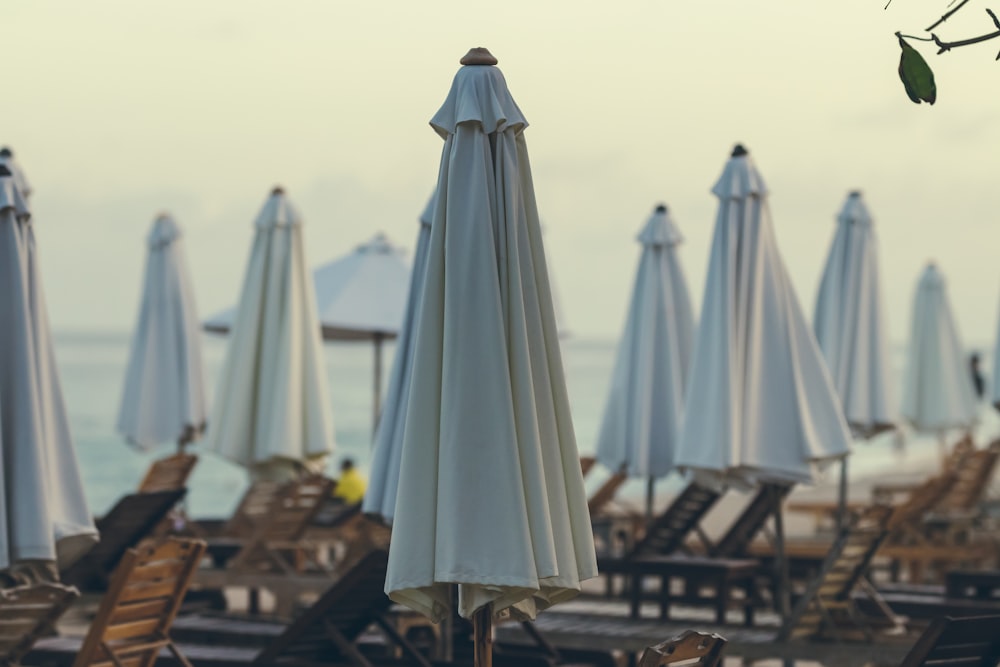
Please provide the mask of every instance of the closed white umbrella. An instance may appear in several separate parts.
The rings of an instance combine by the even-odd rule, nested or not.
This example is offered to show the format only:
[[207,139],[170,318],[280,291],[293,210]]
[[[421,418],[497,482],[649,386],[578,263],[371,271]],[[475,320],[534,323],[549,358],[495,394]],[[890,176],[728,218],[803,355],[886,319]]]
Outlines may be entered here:
[[653,479],[666,475],[674,469],[675,447],[679,433],[695,326],[688,290],[677,252],[682,237],[664,205],[657,207],[638,237],[642,248],[624,331],[619,342],[606,405],[598,438],[596,457],[603,465],[615,471],[624,469],[630,477],[648,478],[647,519],[651,513]]
[[492,614],[508,608],[525,617],[579,593],[581,581],[597,575],[592,534],[566,390],[548,277],[523,130],[527,125],[491,55],[483,49],[474,49],[465,57],[446,101],[430,123],[445,140],[427,254],[426,272],[414,331],[414,357],[387,578],[386,591],[392,599],[438,620],[449,614],[452,586],[458,584],[458,612],[467,618],[474,614],[480,639]]
[[[750,485],[765,482],[784,484],[813,481],[816,465],[848,455],[850,435],[831,379],[814,336],[802,312],[775,241],[765,183],[745,149],[737,145],[713,189],[719,204],[700,319],[676,463],[710,484]],[[781,537],[780,502],[775,510],[779,541]],[[779,558],[779,571],[783,571],[783,558]]]
[[168,441],[177,441],[179,447],[199,437],[205,426],[207,414],[199,324],[180,227],[165,213],[155,220],[148,237],[148,251],[139,316],[132,340],[118,420],[118,430],[132,443],[143,449]]
[[98,538],[85,497],[60,385],[40,275],[33,225],[27,203],[17,189],[10,169],[0,164],[0,346],[0,484],[0,569],[31,573],[38,561],[54,563],[63,569],[84,554]]
[[976,421],[976,402],[970,377],[966,366],[965,353],[951,309],[944,277],[934,264],[930,263],[921,274],[915,294],[905,376],[901,415],[919,432],[938,434],[941,438],[947,430],[955,428],[971,429]]
[[0,148],[0,164],[6,166],[11,173],[16,187],[25,201],[29,201],[33,191],[24,171],[14,157],[13,151],[8,147]]
[[384,405],[375,433],[369,479],[362,506],[364,513],[378,517],[386,523],[391,523],[395,512],[402,445],[406,422],[406,412],[410,391],[410,384],[415,354],[415,341],[414,330],[418,306],[418,300],[422,290],[430,235],[430,227],[435,198],[431,197],[419,219],[419,225],[406,307],[397,339],[395,356],[390,374]]
[[[360,245],[347,254],[317,268],[313,273],[318,317],[324,340],[353,341],[372,341],[374,345],[374,390],[373,413],[376,424],[380,413],[382,362],[382,342],[396,337],[403,319],[410,279],[410,268],[404,258],[402,249],[392,244],[385,234],[379,233],[370,241]],[[232,308],[210,317],[205,323],[205,329],[214,333],[228,333],[236,313]]]
[[287,479],[296,476],[299,466],[318,468],[333,449],[333,428],[313,286],[306,262],[301,219],[282,189],[275,187],[255,222],[255,235],[205,441],[205,448],[249,469],[256,478]]
[[[814,314],[814,330],[832,377],[846,419],[854,436],[866,439],[894,427],[896,415],[890,392],[890,373],[885,316],[882,301],[877,239],[872,220],[860,192],[851,192],[837,218],[837,227],[822,276]],[[846,517],[847,458],[842,461],[839,496],[840,506],[838,522],[842,524]]]

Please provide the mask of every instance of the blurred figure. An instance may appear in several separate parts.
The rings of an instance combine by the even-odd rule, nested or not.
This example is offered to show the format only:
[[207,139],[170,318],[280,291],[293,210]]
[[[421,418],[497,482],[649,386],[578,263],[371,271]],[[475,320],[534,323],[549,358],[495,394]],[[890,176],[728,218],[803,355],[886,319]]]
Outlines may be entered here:
[[982,400],[985,392],[985,384],[984,377],[980,369],[980,355],[974,352],[970,357],[969,364],[971,377],[975,393],[978,400]]
[[340,467],[341,473],[333,492],[333,498],[342,500],[345,504],[350,505],[360,503],[363,498],[366,488],[366,480],[355,468],[353,460],[349,458],[345,458],[342,462]]

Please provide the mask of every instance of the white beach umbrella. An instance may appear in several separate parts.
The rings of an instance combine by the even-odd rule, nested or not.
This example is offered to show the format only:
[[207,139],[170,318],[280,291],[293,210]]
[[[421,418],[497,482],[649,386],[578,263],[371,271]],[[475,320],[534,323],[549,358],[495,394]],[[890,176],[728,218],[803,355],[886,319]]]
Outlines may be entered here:
[[790,483],[813,481],[816,465],[848,455],[850,437],[836,392],[814,336],[802,312],[775,241],[764,182],[746,151],[738,145],[712,192],[720,199],[686,405],[698,407],[686,410],[675,462],[709,483],[753,484],[759,481]]
[[306,262],[301,219],[282,189],[275,187],[255,222],[255,237],[206,435],[205,448],[249,469],[256,477],[287,478],[294,476],[299,465],[317,468],[333,449],[333,429],[320,333],[312,284]]
[[[866,439],[894,427],[896,419],[895,407],[890,396],[890,373],[885,316],[882,301],[877,239],[871,217],[859,192],[851,192],[837,218],[836,230],[823,273],[814,312],[814,331],[829,368],[846,419],[854,435]],[[847,458],[842,461],[839,497],[841,506],[839,523],[846,519]]]
[[[374,390],[373,413],[376,424],[380,413],[383,342],[396,337],[404,317],[410,278],[410,269],[403,255],[402,249],[392,244],[385,234],[379,233],[372,239],[343,256],[321,266],[313,272],[318,318],[324,340],[347,341],[371,341],[374,345]],[[206,330],[215,333],[228,333],[235,316],[235,309],[230,308],[212,316],[204,324]]]
[[364,512],[377,517],[387,523],[391,523],[395,512],[402,445],[406,422],[406,412],[410,391],[410,380],[414,363],[414,330],[419,298],[422,290],[430,235],[430,227],[435,198],[431,197],[419,219],[419,225],[406,307],[398,336],[393,364],[390,374],[384,405],[375,433],[369,479],[362,506]]
[[581,581],[597,575],[592,533],[565,385],[552,302],[524,134],[526,123],[493,59],[485,49],[473,49],[463,60],[446,101],[430,123],[444,140],[424,278],[414,330],[414,357],[403,442],[400,474],[385,590],[394,600],[438,620],[450,614],[452,585],[458,584],[458,611],[467,618],[475,614],[478,636],[484,638],[491,614],[508,608],[525,617],[579,593]]
[[61,389],[40,276],[38,257],[30,212],[8,167],[0,165],[0,344],[0,485],[0,571],[35,561],[53,561],[64,568],[81,556],[98,538],[85,497]]
[[169,441],[177,441],[181,446],[199,437],[205,426],[207,414],[199,323],[180,228],[170,216],[163,214],[156,219],[148,236],[148,251],[139,316],[133,335],[118,420],[118,430],[133,444],[145,448]]
[[780,588],[778,608],[783,615],[788,609],[780,499],[775,485],[813,481],[815,466],[848,455],[850,435],[831,379],[817,343],[798,302],[774,238],[765,183],[743,146],[736,147],[713,191],[719,203],[680,439],[677,448],[677,465],[692,472],[696,478],[713,485],[772,483]]
[[902,415],[918,432],[938,434],[943,437],[944,432],[952,428],[971,429],[976,419],[976,402],[970,377],[966,366],[965,353],[951,309],[944,277],[934,264],[930,263],[921,274],[915,294],[905,376]]
[[12,149],[3,146],[0,150],[0,165],[6,166],[11,173],[16,187],[25,201],[29,201],[33,190],[23,170],[15,159]]
[[675,446],[679,433],[695,326],[688,290],[677,252],[682,238],[664,205],[657,207],[638,237],[642,248],[624,331],[619,342],[607,401],[597,442],[596,457],[603,465],[615,471],[624,469],[629,476],[648,478],[647,515],[651,512],[653,480],[666,475],[674,469]]

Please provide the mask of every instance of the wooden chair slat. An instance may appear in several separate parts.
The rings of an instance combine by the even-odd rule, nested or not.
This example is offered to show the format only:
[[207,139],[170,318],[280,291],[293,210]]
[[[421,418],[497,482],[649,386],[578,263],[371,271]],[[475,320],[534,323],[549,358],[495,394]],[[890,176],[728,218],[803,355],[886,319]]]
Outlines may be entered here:
[[116,624],[128,621],[133,621],[153,617],[159,617],[165,613],[172,602],[172,598],[168,596],[156,599],[146,600],[133,603],[123,603],[116,606],[109,617],[109,623]]
[[171,456],[155,461],[148,470],[138,489],[140,493],[177,490],[185,487],[189,477],[198,460],[196,455],[185,453],[178,453]]

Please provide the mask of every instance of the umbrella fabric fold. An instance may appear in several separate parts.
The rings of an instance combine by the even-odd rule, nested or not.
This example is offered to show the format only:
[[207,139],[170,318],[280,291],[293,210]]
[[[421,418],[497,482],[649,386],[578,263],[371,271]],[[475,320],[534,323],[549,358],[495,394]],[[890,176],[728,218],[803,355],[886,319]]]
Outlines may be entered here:
[[206,449],[251,470],[256,477],[287,478],[294,476],[299,465],[316,468],[333,449],[333,427],[312,281],[306,263],[301,219],[282,190],[275,188],[255,222],[256,231],[204,445]]
[[660,478],[673,470],[676,441],[679,433],[695,327],[687,286],[677,254],[677,247],[682,239],[665,206],[657,208],[638,237],[642,249],[623,335],[618,346],[608,397],[598,438],[596,458],[610,470],[624,469],[630,477]]
[[696,342],[676,463],[705,484],[747,486],[762,482],[792,483],[813,481],[816,466],[848,454],[850,437],[832,381],[810,327],[804,317],[776,245],[767,198],[768,190],[759,172],[743,148],[738,146],[713,189],[719,204]]
[[395,355],[380,419],[375,433],[368,486],[366,490],[362,508],[364,512],[386,523],[391,523],[394,515],[399,479],[399,470],[412,372],[415,357],[414,342],[414,331],[419,299],[423,285],[430,234],[430,226],[435,200],[432,195],[420,217],[409,290],[404,315],[397,339]]
[[976,402],[961,340],[953,317],[944,276],[932,262],[921,274],[915,294],[905,376],[902,415],[918,432],[940,433],[952,428],[970,429],[976,421]]
[[132,340],[118,420],[118,430],[133,444],[144,449],[169,441],[187,441],[198,437],[205,427],[207,412],[199,324],[180,227],[169,216],[161,215],[155,221],[148,237],[148,252],[139,317]]
[[467,617],[488,604],[494,613],[510,608],[518,616],[533,617],[536,612],[579,593],[580,581],[597,575],[592,533],[569,406],[523,128],[528,125],[510,94],[501,72],[494,66],[472,65],[459,69],[446,102],[430,124],[445,139],[428,244],[425,275],[415,323],[411,390],[407,403],[399,482],[385,591],[393,599],[439,621],[449,613],[451,584],[458,584],[459,613]]
[[0,165],[0,323],[0,436],[0,486],[0,569],[6,569],[24,561],[53,561],[64,568],[84,554],[98,538],[86,500],[59,380],[41,280],[33,226],[29,210],[8,169]]
[[823,273],[815,308],[814,329],[817,340],[826,360],[846,418],[852,430],[857,436],[865,438],[894,427],[896,419],[895,407],[890,395],[890,374],[886,324],[882,300],[877,239],[870,214],[859,192],[850,194],[837,218],[837,227]]

